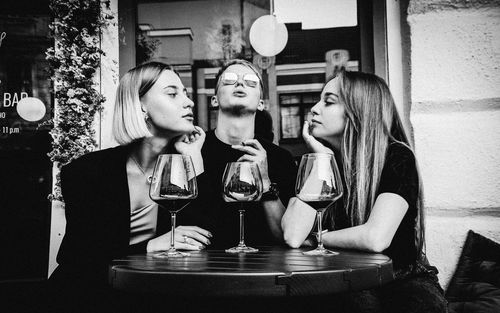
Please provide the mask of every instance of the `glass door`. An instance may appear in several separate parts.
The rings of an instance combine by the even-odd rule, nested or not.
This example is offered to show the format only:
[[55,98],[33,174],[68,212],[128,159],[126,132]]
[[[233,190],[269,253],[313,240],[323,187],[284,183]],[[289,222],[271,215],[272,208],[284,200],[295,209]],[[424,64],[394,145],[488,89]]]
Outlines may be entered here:
[[1,2],[0,7],[0,244],[2,255],[0,274],[0,281],[35,280],[46,278],[47,270],[50,215],[50,203],[47,198],[51,191],[52,165],[47,155],[50,149],[50,125],[53,105],[52,86],[45,57],[45,51],[52,43],[48,36],[50,19],[48,1],[35,1],[19,0],[14,2]]

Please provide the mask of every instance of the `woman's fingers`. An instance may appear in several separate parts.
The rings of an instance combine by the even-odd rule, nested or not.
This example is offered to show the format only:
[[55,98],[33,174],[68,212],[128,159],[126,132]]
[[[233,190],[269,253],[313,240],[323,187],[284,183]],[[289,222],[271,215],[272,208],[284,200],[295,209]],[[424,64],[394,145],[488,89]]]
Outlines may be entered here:
[[203,245],[211,245],[210,239],[212,236],[210,232],[206,230],[196,226],[180,226],[176,228],[176,241],[187,243],[198,246]]
[[205,140],[206,135],[202,128],[198,127],[200,126],[195,126],[195,127],[194,131],[190,134],[190,141],[191,143],[195,143],[197,142],[201,144],[203,144]]
[[314,140],[314,138],[310,133],[309,126],[309,122],[307,121],[305,121],[304,124],[302,131],[302,135],[307,144],[308,143],[312,140]]
[[197,226],[180,226],[178,227],[183,227],[187,230],[189,230],[197,232],[206,237],[210,238],[214,237],[213,236],[210,231],[209,231]]
[[206,248],[202,245],[194,245],[187,243],[180,242],[176,242],[175,244],[175,248],[181,250],[190,250],[194,251],[203,249]]
[[196,248],[197,249],[201,249],[205,247],[205,244],[187,235],[177,234],[176,232],[175,244],[175,248],[179,248],[181,246],[185,247],[186,246],[192,246]]
[[204,131],[201,127],[197,126],[194,126],[195,130],[194,129],[195,133],[196,133],[202,137],[205,137],[206,135]]
[[194,240],[204,245],[210,245],[211,243],[209,239],[205,236],[195,231],[189,231],[184,235],[187,241],[188,240]]
[[313,151],[314,152],[333,153],[331,149],[330,149],[325,146],[313,136],[310,134],[309,123],[310,122],[305,121],[303,126],[302,133],[304,140],[309,149]]
[[183,142],[187,143],[189,140],[187,135],[185,135],[181,136],[178,140],[178,142]]

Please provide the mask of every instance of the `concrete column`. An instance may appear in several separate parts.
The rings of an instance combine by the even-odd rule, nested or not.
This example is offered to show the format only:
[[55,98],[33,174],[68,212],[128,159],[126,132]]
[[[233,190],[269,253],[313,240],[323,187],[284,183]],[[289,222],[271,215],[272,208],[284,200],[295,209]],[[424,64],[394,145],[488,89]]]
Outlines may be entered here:
[[441,272],[440,277],[442,285],[446,286],[453,272],[468,228],[481,233],[494,240],[500,241],[500,148],[500,13],[500,1],[434,0],[411,0],[408,9],[408,20],[411,30],[411,119],[413,124],[416,150],[422,176],[428,216],[427,229],[428,256]]
[[[99,92],[103,94],[106,98],[104,105],[104,110],[96,117],[94,127],[96,134],[96,140],[98,144],[98,149],[102,149],[116,145],[111,133],[112,119],[116,89],[118,82],[119,63],[118,58],[119,43],[118,38],[118,27],[116,22],[115,25],[111,24],[105,29],[102,30],[101,45],[101,49],[106,52],[106,56],[101,58],[101,66],[94,79]],[[50,276],[57,266],[56,258],[58,250],[65,232],[66,221],[63,203],[56,201],[52,201],[51,218],[50,245],[49,249],[48,276]],[[118,19],[118,0],[110,0],[110,8],[113,15]],[[53,176],[55,182],[55,175],[57,175],[57,169],[54,165]]]
[[119,43],[118,22],[119,18],[118,5],[118,0],[110,0],[110,6],[111,12],[115,17],[114,24],[109,24],[108,27],[102,30],[101,45],[101,49],[107,54],[101,58],[101,65],[99,73],[98,83],[100,92],[105,96],[106,100],[103,106],[103,110],[99,116],[100,124],[95,126],[100,130],[99,142],[99,148],[103,149],[118,145],[112,134],[112,122],[114,107],[116,91],[119,81],[119,67],[120,63],[119,56]]

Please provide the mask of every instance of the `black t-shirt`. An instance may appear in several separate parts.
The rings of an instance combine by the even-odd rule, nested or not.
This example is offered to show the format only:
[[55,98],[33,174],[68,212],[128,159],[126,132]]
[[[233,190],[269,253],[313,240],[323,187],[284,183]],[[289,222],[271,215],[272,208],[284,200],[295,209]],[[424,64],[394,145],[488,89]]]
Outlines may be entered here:
[[410,149],[399,143],[391,143],[388,148],[386,160],[381,176],[378,192],[379,195],[386,192],[396,194],[400,196],[408,203],[409,207],[398,228],[390,245],[383,253],[392,258],[394,267],[396,269],[402,268],[415,262],[417,258],[417,251],[415,241],[415,232],[417,212],[417,205],[419,190],[419,180],[417,171],[415,158]]
[[[419,182],[415,159],[412,151],[402,144],[398,143],[391,143],[388,147],[386,155],[386,159],[380,180],[377,195],[384,193],[393,193],[399,195],[408,203],[409,207],[398,228],[389,247],[383,253],[392,258],[394,269],[400,269],[414,263],[417,258],[417,250],[415,242],[415,230],[417,213],[417,205],[419,190]],[[334,229],[342,229],[350,226],[344,209],[339,209],[343,207],[343,202],[341,198],[329,214],[335,214],[335,224]]]
[[[213,234],[212,243],[209,248],[225,249],[237,245],[239,238],[239,203],[227,203],[222,200],[222,176],[227,163],[236,161],[244,154],[240,151],[234,149],[229,145],[224,143],[216,137],[214,131],[208,131],[202,150],[207,186],[200,186],[200,190],[205,187],[204,195],[198,201],[197,206],[203,205],[203,213],[209,220],[205,224]],[[296,166],[290,153],[286,150],[264,139],[256,138],[267,152],[268,172],[270,180],[278,185],[280,199],[286,207],[290,198],[294,195],[294,189],[296,174]],[[263,207],[258,203],[245,203],[245,242],[249,245],[269,245],[276,243],[268,226]],[[204,202],[199,204],[200,200]]]

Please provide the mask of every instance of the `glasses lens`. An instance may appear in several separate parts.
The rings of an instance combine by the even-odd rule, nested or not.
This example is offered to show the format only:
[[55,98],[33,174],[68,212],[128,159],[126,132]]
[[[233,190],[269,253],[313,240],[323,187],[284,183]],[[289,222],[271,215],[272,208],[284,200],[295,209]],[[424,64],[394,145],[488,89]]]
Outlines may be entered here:
[[228,72],[227,73],[223,73],[222,78],[222,80],[221,80],[224,85],[231,85],[235,84],[238,78],[237,74]]
[[245,74],[244,76],[244,80],[247,85],[247,86],[251,87],[255,87],[257,86],[259,82],[259,78],[254,74]]

